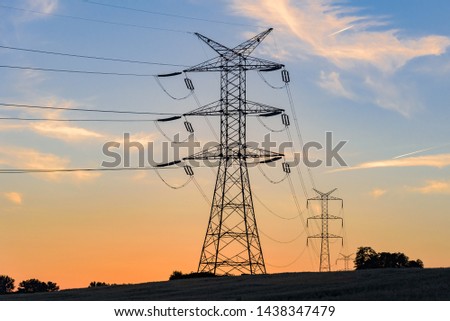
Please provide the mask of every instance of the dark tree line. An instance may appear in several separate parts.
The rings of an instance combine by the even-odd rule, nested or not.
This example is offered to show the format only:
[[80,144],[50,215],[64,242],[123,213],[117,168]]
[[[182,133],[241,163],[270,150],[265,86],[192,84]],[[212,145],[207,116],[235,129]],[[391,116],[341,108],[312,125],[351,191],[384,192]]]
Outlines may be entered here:
[[110,286],[111,284],[104,282],[93,281],[92,283],[91,281],[88,287],[88,288],[99,287],[103,287]]
[[59,287],[56,283],[52,282],[43,282],[37,279],[31,279],[23,281],[19,284],[19,285],[17,293],[26,293],[45,292],[54,292],[59,290]]
[[[52,282],[43,282],[39,280],[35,279],[23,280],[25,281],[20,282],[19,286],[16,293],[24,293],[47,292],[51,292],[58,291],[59,287],[56,283]],[[15,280],[7,275],[0,275],[0,294],[4,294],[13,293],[15,286],[14,284]]]
[[15,280],[12,278],[6,275],[0,275],[0,294],[4,294],[13,292],[15,286],[14,285]]
[[114,283],[110,284],[110,283],[95,281],[91,281],[88,287],[88,288],[101,287],[116,286],[119,284]]
[[185,274],[180,271],[172,271],[174,272],[170,275],[169,280],[185,279],[200,278],[212,277],[216,277],[216,275],[210,272],[193,272]]
[[404,253],[398,252],[395,253],[385,252],[378,253],[370,247],[359,247],[354,261],[355,266],[356,270],[363,269],[386,268],[422,268],[424,267],[423,263],[420,259],[416,260],[410,260]]

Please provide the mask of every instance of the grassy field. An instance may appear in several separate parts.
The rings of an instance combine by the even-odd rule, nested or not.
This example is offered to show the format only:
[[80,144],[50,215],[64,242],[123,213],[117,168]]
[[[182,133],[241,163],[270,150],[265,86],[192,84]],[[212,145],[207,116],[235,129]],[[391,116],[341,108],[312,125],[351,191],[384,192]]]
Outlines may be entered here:
[[79,300],[101,300],[105,301],[114,300],[122,301],[143,300],[311,300],[450,300],[450,268],[440,269],[386,269],[322,273],[291,273],[245,276],[177,280],[169,281],[93,288],[73,289],[50,293],[20,294],[12,294],[0,296],[0,300],[40,300],[44,301]]

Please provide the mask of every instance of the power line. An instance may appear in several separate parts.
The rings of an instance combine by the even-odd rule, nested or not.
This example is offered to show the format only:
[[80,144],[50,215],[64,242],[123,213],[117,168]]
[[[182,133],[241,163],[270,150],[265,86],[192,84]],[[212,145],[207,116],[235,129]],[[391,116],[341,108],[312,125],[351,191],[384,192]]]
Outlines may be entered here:
[[201,18],[176,14],[153,11],[136,8],[129,7],[116,5],[97,2],[96,1],[84,0],[88,3],[102,6],[131,11],[146,13],[154,15],[164,16],[169,17],[183,19],[212,23],[230,25],[245,27],[252,27],[265,28],[261,26],[247,24],[237,23],[211,19]]
[[206,194],[199,183],[197,181],[194,176],[193,177],[192,175],[193,181],[196,187],[201,194],[206,203],[209,205],[211,202]]
[[50,72],[62,72],[69,73],[88,74],[103,75],[124,76],[147,77],[153,77],[157,75],[153,74],[145,74],[129,73],[107,72],[97,71],[81,70],[67,69],[45,68],[37,67],[23,66],[1,65],[0,64],[0,68],[16,69],[23,70],[30,70]]
[[0,117],[0,120],[24,121],[41,121],[62,122],[150,122],[157,121],[154,119],[63,119],[41,118],[34,118],[12,117]]
[[300,238],[305,232],[306,231],[303,231],[299,234],[293,238],[287,241],[283,241],[273,238],[267,234],[265,233],[260,229],[259,229],[261,234],[263,235],[272,241],[278,243],[283,244],[287,244],[292,243]]
[[262,117],[258,115],[257,117],[256,115],[257,120],[259,121],[262,126],[268,130],[273,133],[283,132],[283,131],[287,130],[287,127],[286,124],[283,128],[279,129],[274,129],[270,127],[265,123],[263,121],[261,118]]
[[28,9],[13,7],[12,6],[0,5],[0,8],[2,8],[20,11],[43,15],[69,19],[76,20],[112,25],[115,25],[129,27],[154,30],[161,31],[166,31],[180,33],[192,33],[187,31],[174,29],[155,27],[139,25],[135,24],[123,23],[111,21],[95,19],[88,18],[70,15],[59,14],[53,13],[49,13]]
[[288,174],[286,173],[282,178],[277,181],[271,179],[264,171],[261,167],[262,166],[258,165],[258,168],[261,173],[270,183],[274,184],[278,184],[282,182],[287,178]]
[[297,262],[303,255],[305,252],[307,248],[306,246],[302,251],[294,260],[287,264],[283,265],[275,265],[267,263],[266,264],[272,267],[277,268],[285,268],[290,266]]
[[110,61],[126,63],[144,64],[153,65],[167,66],[182,67],[188,67],[187,65],[175,64],[157,62],[143,61],[127,59],[115,58],[108,57],[94,56],[75,54],[68,53],[62,52],[51,51],[35,49],[15,47],[9,46],[0,45],[0,48],[12,50],[22,51],[36,53],[54,55],[65,56],[79,58],[93,59],[97,60]]
[[108,171],[133,171],[148,170],[175,169],[177,168],[163,167],[159,168],[153,167],[123,167],[119,168],[78,168],[56,169],[0,169],[0,174],[15,174],[38,173],[44,173],[65,172],[85,172]]
[[189,176],[186,182],[185,182],[180,185],[176,186],[171,184],[161,176],[161,174],[155,168],[155,172],[162,182],[167,186],[172,189],[180,189],[184,187],[190,183],[190,182],[193,178],[193,176]]
[[154,78],[159,87],[161,88],[164,93],[174,100],[182,100],[186,99],[192,95],[194,91],[193,89],[189,91],[189,93],[184,96],[180,97],[177,97],[173,95],[164,87],[159,79],[159,76],[155,74]]
[[[289,84],[286,81],[286,85],[285,88],[288,96],[290,107],[293,117],[298,139],[299,139],[300,149],[303,150],[304,144],[303,139],[300,128],[298,119],[296,113],[290,88]],[[313,188],[316,188],[316,186],[314,178],[312,174],[311,168],[309,166],[305,166],[307,167],[308,174]]]
[[133,111],[115,110],[90,109],[84,108],[74,108],[66,107],[48,106],[36,105],[22,104],[8,103],[4,102],[0,102],[0,106],[7,107],[15,108],[34,109],[42,109],[57,110],[72,111],[89,112],[106,113],[121,114],[144,115],[148,115],[177,116],[180,115],[175,113],[157,112]]
[[268,212],[277,217],[284,220],[292,220],[297,218],[301,215],[298,214],[294,216],[290,217],[285,217],[278,214],[272,210],[264,203],[262,201],[255,193],[254,191],[252,194],[253,198],[257,200]]

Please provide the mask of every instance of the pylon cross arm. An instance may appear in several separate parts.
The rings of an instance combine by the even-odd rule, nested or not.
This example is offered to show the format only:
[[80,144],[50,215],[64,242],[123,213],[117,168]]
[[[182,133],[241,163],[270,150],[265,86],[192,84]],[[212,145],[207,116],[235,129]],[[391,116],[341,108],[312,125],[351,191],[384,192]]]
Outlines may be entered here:
[[280,64],[266,59],[251,57],[242,58],[233,56],[225,59],[225,58],[220,56],[208,60],[204,62],[184,70],[182,72],[215,72],[232,71],[236,71],[244,70],[246,71],[255,70],[274,69],[272,70],[283,68],[285,64]]
[[[280,157],[284,156],[284,154],[249,146],[245,146],[245,149],[239,148],[239,144],[236,144],[228,146],[228,157],[231,158],[259,159],[263,161],[273,158]],[[208,160],[221,159],[226,157],[223,144],[218,144],[214,146],[202,151],[183,158],[183,160]],[[243,149],[244,153],[242,154]]]
[[244,103],[245,107],[241,110],[233,110],[226,113],[223,109],[223,105],[221,99],[213,102],[206,105],[202,106],[187,113],[183,114],[183,116],[219,116],[237,114],[241,113],[247,115],[261,115],[269,113],[280,113],[284,112],[284,109],[256,102],[246,100]]
[[220,55],[197,65],[184,70],[184,72],[205,72],[216,71],[221,72],[226,71],[247,70],[270,69],[275,69],[284,67],[284,65],[264,59],[254,57],[250,57],[250,55],[255,49],[273,29],[270,28],[245,41],[233,48],[229,48],[205,36],[195,32],[196,36]]

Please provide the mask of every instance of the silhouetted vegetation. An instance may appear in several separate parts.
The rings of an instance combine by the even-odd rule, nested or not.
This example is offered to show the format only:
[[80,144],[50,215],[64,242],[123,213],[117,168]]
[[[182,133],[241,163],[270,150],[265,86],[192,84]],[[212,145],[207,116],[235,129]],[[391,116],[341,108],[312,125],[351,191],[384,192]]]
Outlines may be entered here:
[[59,286],[55,283],[48,281],[50,282],[43,282],[39,280],[35,279],[28,279],[30,280],[25,280],[20,283],[18,288],[18,292],[21,293],[25,293],[46,292],[52,292],[59,291]]
[[94,281],[89,284],[89,288],[98,287],[111,286],[111,284],[103,282],[98,282]]
[[378,253],[370,247],[359,247],[354,261],[355,267],[357,270],[362,269],[387,268],[424,268],[423,262],[419,259],[414,261],[409,259],[404,253],[398,252],[395,253],[385,252]]
[[[450,268],[434,268],[413,269],[403,268],[401,269],[373,269],[359,270],[355,272],[333,272],[325,273],[317,272],[268,274],[262,275],[208,278],[204,279],[179,280],[115,286],[92,289],[67,289],[63,291],[36,294],[0,295],[0,306],[3,301],[131,301],[200,301],[219,300],[266,301],[335,301],[363,301],[450,301]],[[367,314],[374,313],[366,310],[366,315],[361,315],[361,319],[367,318]],[[390,320],[389,316],[382,319]]]
[[192,272],[188,274],[184,274],[180,271],[173,271],[173,272],[169,278],[169,280],[184,279],[200,278],[211,277],[216,277],[216,275],[210,272]]
[[14,285],[15,280],[12,278],[6,275],[0,275],[0,294],[2,294],[11,293],[14,289],[15,286]]

